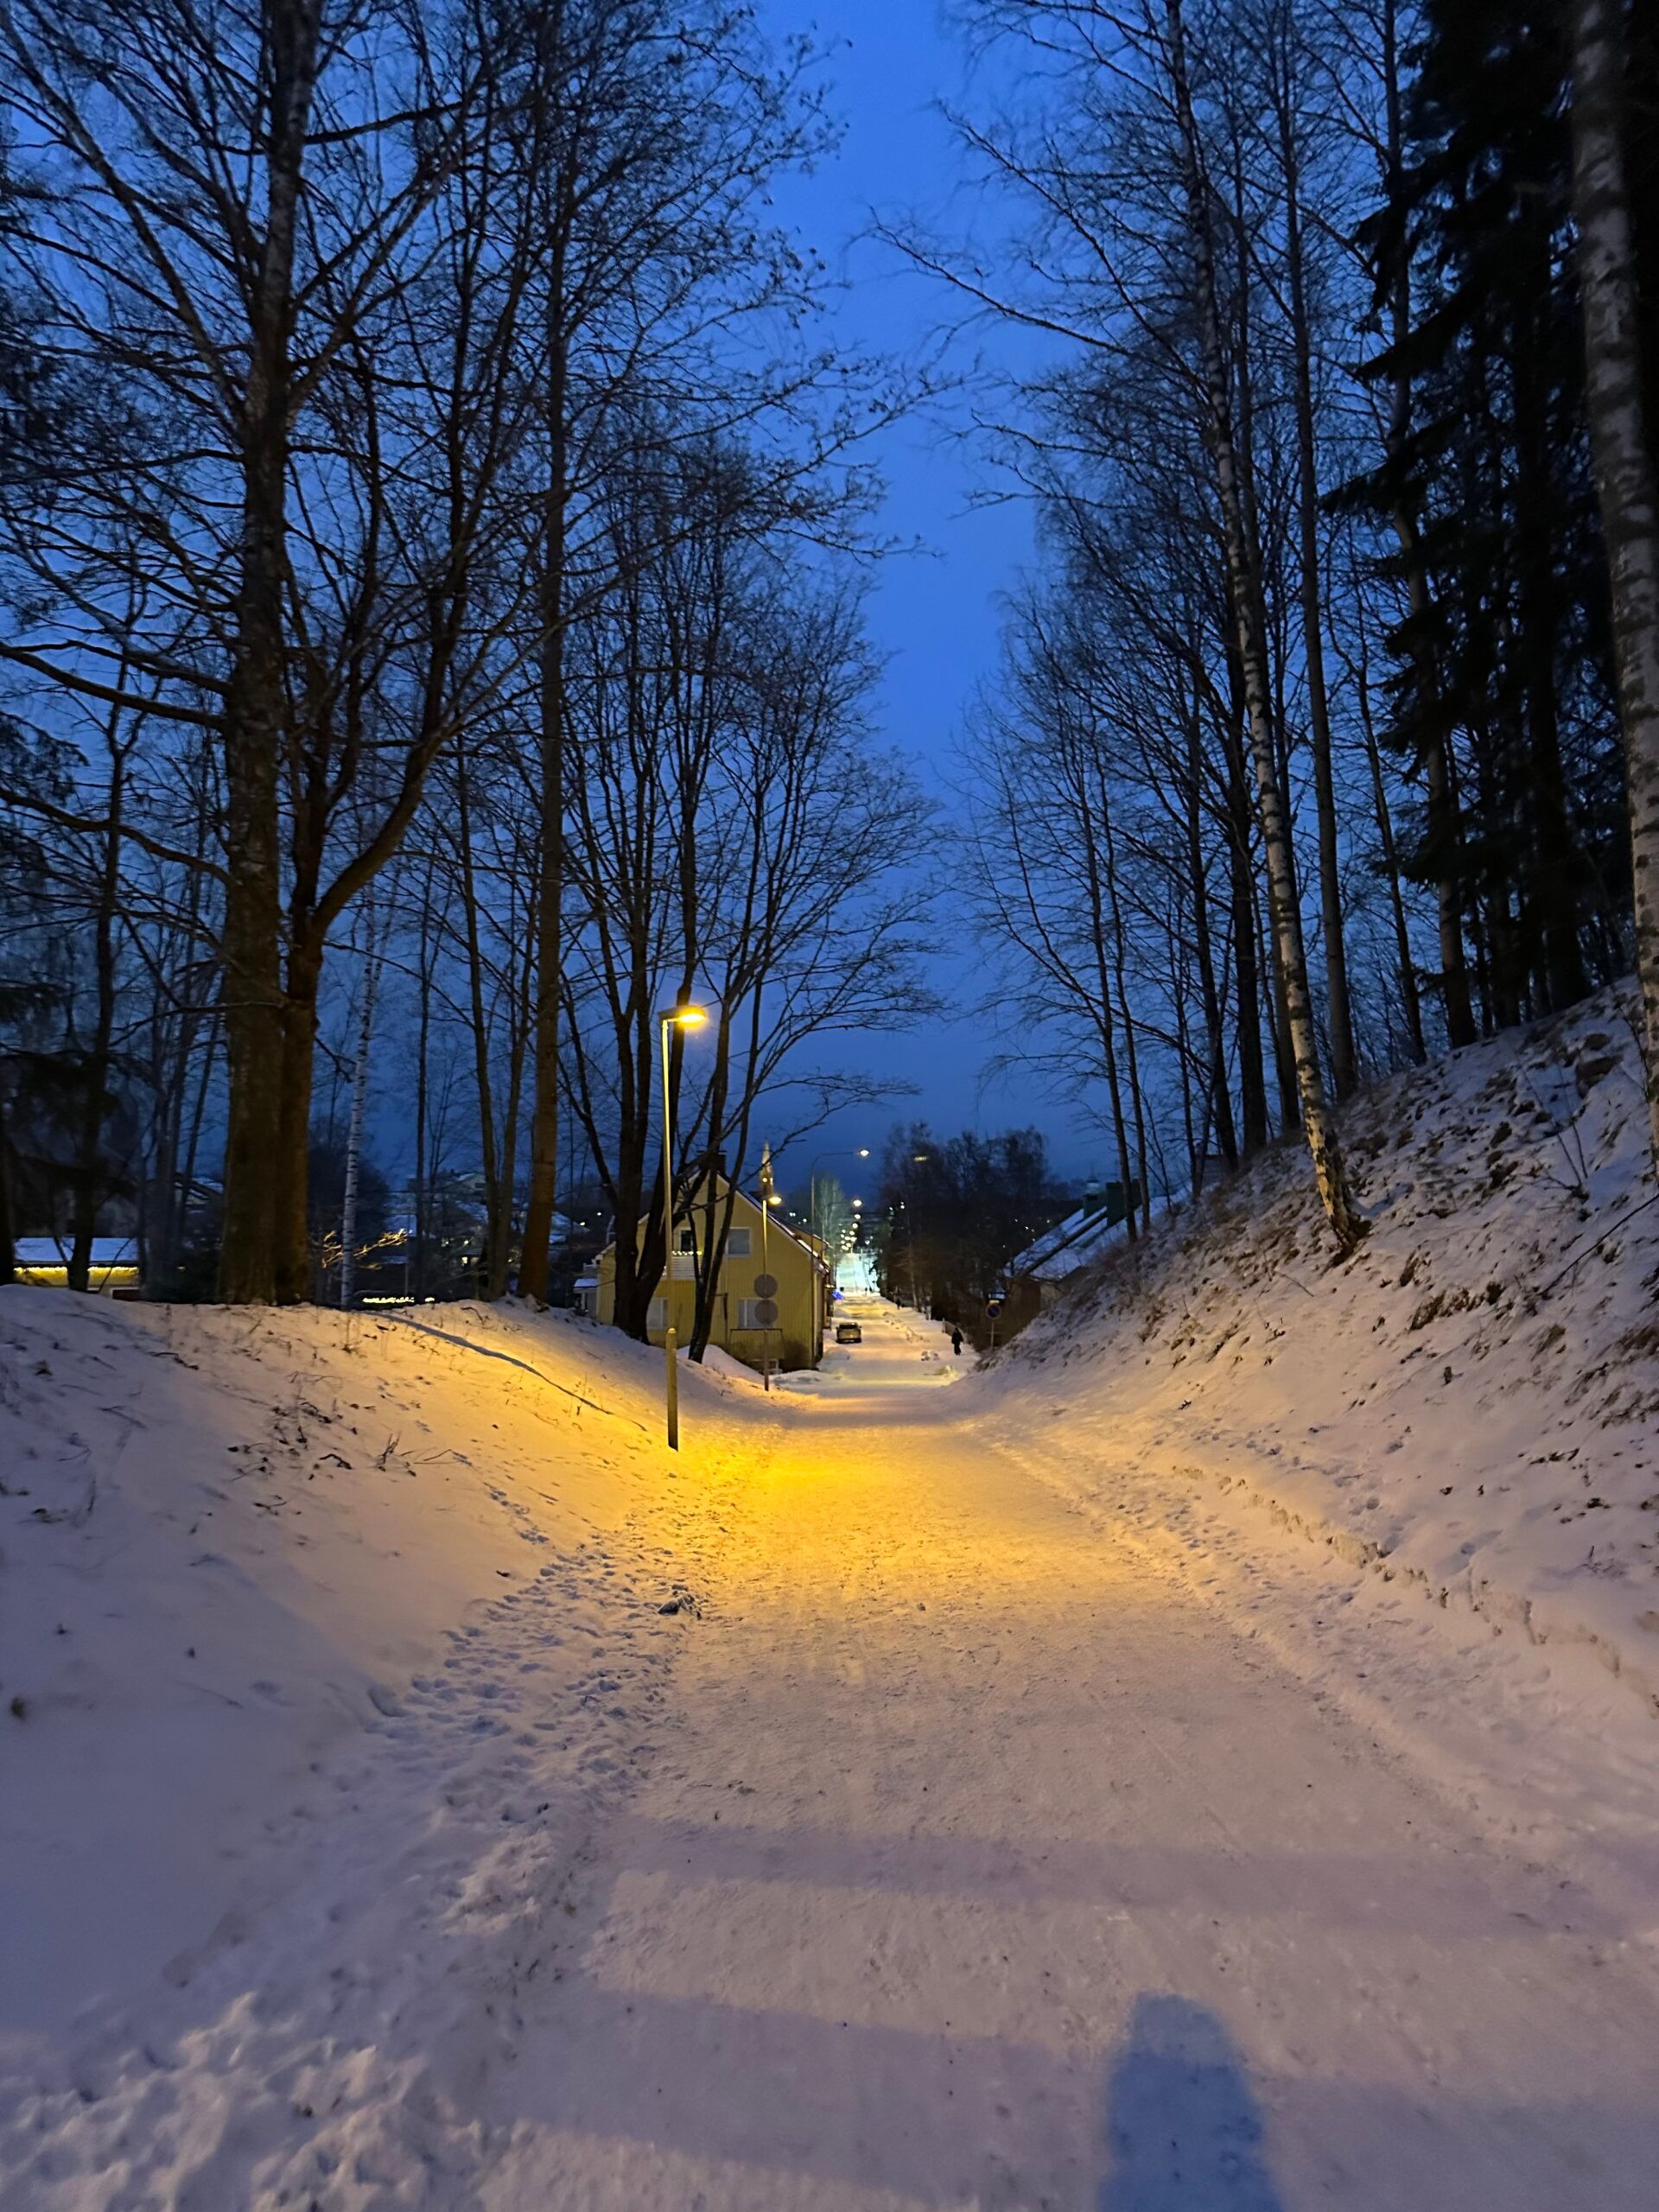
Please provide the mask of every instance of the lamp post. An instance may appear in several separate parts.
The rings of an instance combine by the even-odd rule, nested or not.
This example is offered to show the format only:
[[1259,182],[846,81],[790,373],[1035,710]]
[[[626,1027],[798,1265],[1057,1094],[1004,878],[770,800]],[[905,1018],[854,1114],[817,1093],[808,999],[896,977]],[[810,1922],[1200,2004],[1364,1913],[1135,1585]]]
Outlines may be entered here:
[[664,1313],[666,1436],[669,1449],[678,1451],[678,1426],[677,1334],[673,1323],[674,1250],[674,1215],[670,1032],[676,1028],[683,1033],[706,1026],[709,1017],[704,1007],[682,1001],[659,1015],[663,1084],[664,1197]]

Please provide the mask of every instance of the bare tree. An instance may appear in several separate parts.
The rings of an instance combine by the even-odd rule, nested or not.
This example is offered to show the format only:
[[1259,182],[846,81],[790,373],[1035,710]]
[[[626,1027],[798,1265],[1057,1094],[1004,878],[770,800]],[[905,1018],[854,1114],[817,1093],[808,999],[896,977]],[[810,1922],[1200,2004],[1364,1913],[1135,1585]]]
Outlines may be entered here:
[[1224,521],[1227,567],[1257,784],[1257,801],[1264,842],[1274,952],[1283,994],[1304,1126],[1322,1203],[1340,1249],[1351,1250],[1363,1232],[1349,1190],[1336,1127],[1328,1109],[1310,998],[1288,826],[1281,779],[1265,638],[1265,609],[1259,553],[1247,514],[1220,327],[1210,192],[1192,94],[1181,0],[1165,0],[1166,60],[1179,131],[1211,449]]
[[[46,7],[22,0],[0,15],[10,95],[35,148],[30,211],[9,241],[64,353],[96,365],[105,394],[79,449],[65,449],[53,503],[18,519],[7,550],[31,574],[34,621],[3,648],[15,667],[70,695],[143,709],[152,723],[210,730],[219,748],[223,851],[219,952],[228,1062],[221,1294],[254,1301],[307,1294],[303,1157],[318,980],[328,927],[396,849],[456,706],[447,669],[465,599],[452,543],[435,613],[430,575],[410,574],[407,512],[422,450],[446,449],[444,430],[397,419],[399,369],[425,353],[410,320],[419,286],[469,210],[439,197],[499,118],[483,94],[499,68],[459,8],[433,25],[411,10],[374,13],[363,0],[270,0],[234,21],[183,0]],[[329,848],[345,798],[374,755],[391,632],[401,644],[412,601],[426,609],[426,696],[402,719],[398,771],[381,779],[365,840],[336,865]],[[118,601],[139,560],[158,612],[140,632],[124,632]],[[378,43],[374,72],[357,67],[371,16]],[[455,408],[476,399],[466,374],[445,391]],[[448,441],[456,473],[479,458]]]

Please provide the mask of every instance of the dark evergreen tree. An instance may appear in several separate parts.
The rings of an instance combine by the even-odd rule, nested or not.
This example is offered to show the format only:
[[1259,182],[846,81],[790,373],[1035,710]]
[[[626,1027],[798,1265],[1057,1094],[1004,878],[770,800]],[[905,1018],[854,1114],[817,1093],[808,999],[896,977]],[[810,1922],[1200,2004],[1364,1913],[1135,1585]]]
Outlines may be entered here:
[[1606,616],[1606,576],[1585,424],[1582,332],[1573,263],[1567,50],[1561,12],[1544,0],[1429,0],[1423,10],[1408,115],[1408,154],[1393,200],[1375,223],[1379,298],[1389,298],[1408,259],[1415,310],[1408,334],[1373,363],[1373,376],[1410,381],[1409,430],[1363,495],[1414,515],[1431,583],[1428,609],[1396,626],[1394,743],[1413,765],[1443,742],[1456,772],[1456,811],[1414,824],[1407,857],[1421,880],[1458,873],[1487,1027],[1564,1006],[1627,963],[1629,886],[1619,744]]

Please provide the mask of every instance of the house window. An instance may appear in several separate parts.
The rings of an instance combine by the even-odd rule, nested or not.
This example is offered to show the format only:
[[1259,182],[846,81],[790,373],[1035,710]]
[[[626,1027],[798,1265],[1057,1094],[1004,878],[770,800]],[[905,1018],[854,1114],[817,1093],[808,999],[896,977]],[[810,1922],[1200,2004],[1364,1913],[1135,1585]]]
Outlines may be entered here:
[[648,1310],[648,1332],[663,1332],[666,1329],[667,1313],[666,1300],[658,1296],[651,1300]]
[[736,1326],[739,1331],[758,1331],[769,1325],[762,1323],[758,1317],[758,1308],[764,1301],[750,1298],[740,1298],[737,1301],[737,1312]]
[[689,1225],[679,1229],[677,1249],[681,1254],[692,1254],[696,1249],[695,1227]]
[[747,1259],[752,1256],[752,1231],[749,1227],[732,1227],[729,1232],[727,1245],[727,1256],[730,1258]]

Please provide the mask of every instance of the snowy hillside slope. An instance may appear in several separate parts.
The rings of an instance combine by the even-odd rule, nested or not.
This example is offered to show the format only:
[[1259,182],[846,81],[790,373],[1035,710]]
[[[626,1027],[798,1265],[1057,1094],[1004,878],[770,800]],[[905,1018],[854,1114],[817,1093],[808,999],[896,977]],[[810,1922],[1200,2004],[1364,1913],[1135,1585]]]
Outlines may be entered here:
[[1097,1486],[1103,1471],[1159,1470],[1232,1491],[1343,1556],[1535,1640],[1583,1642],[1632,1689],[1659,1707],[1659,1217],[1628,997],[1607,992],[1560,1021],[1510,1033],[1388,1082],[1353,1104],[1344,1122],[1352,1171],[1372,1229],[1351,1261],[1335,1263],[1300,1147],[1283,1147],[1230,1186],[1113,1256],[1022,1336],[984,1381],[988,1414],[1009,1439],[1037,1437],[1045,1472],[1080,1495]]
[[[504,1640],[542,1709],[566,1714],[563,1733],[536,1746],[567,1797],[540,1805],[540,1825],[578,1814],[584,1791],[626,1755],[607,1738],[609,1694],[672,1634],[673,1558],[630,1538],[634,1519],[673,1527],[674,1471],[660,1440],[660,1368],[644,1349],[567,1318],[458,1306],[394,1317],[154,1308],[20,1288],[0,1292],[0,2064],[82,2012],[162,1982],[181,1988],[252,1925],[273,1890],[315,1878],[304,1840],[338,1810],[339,1771],[378,1739],[373,1789],[396,1796],[398,1760],[470,1759],[479,1820],[518,1820],[509,1750],[520,1686],[499,1669]],[[692,1441],[710,1451],[725,1385],[688,1376]],[[468,1657],[483,1621],[498,1658],[483,1670]],[[467,1808],[454,1800],[456,1863],[467,1859]],[[390,1871],[360,1868],[363,1906]]]

